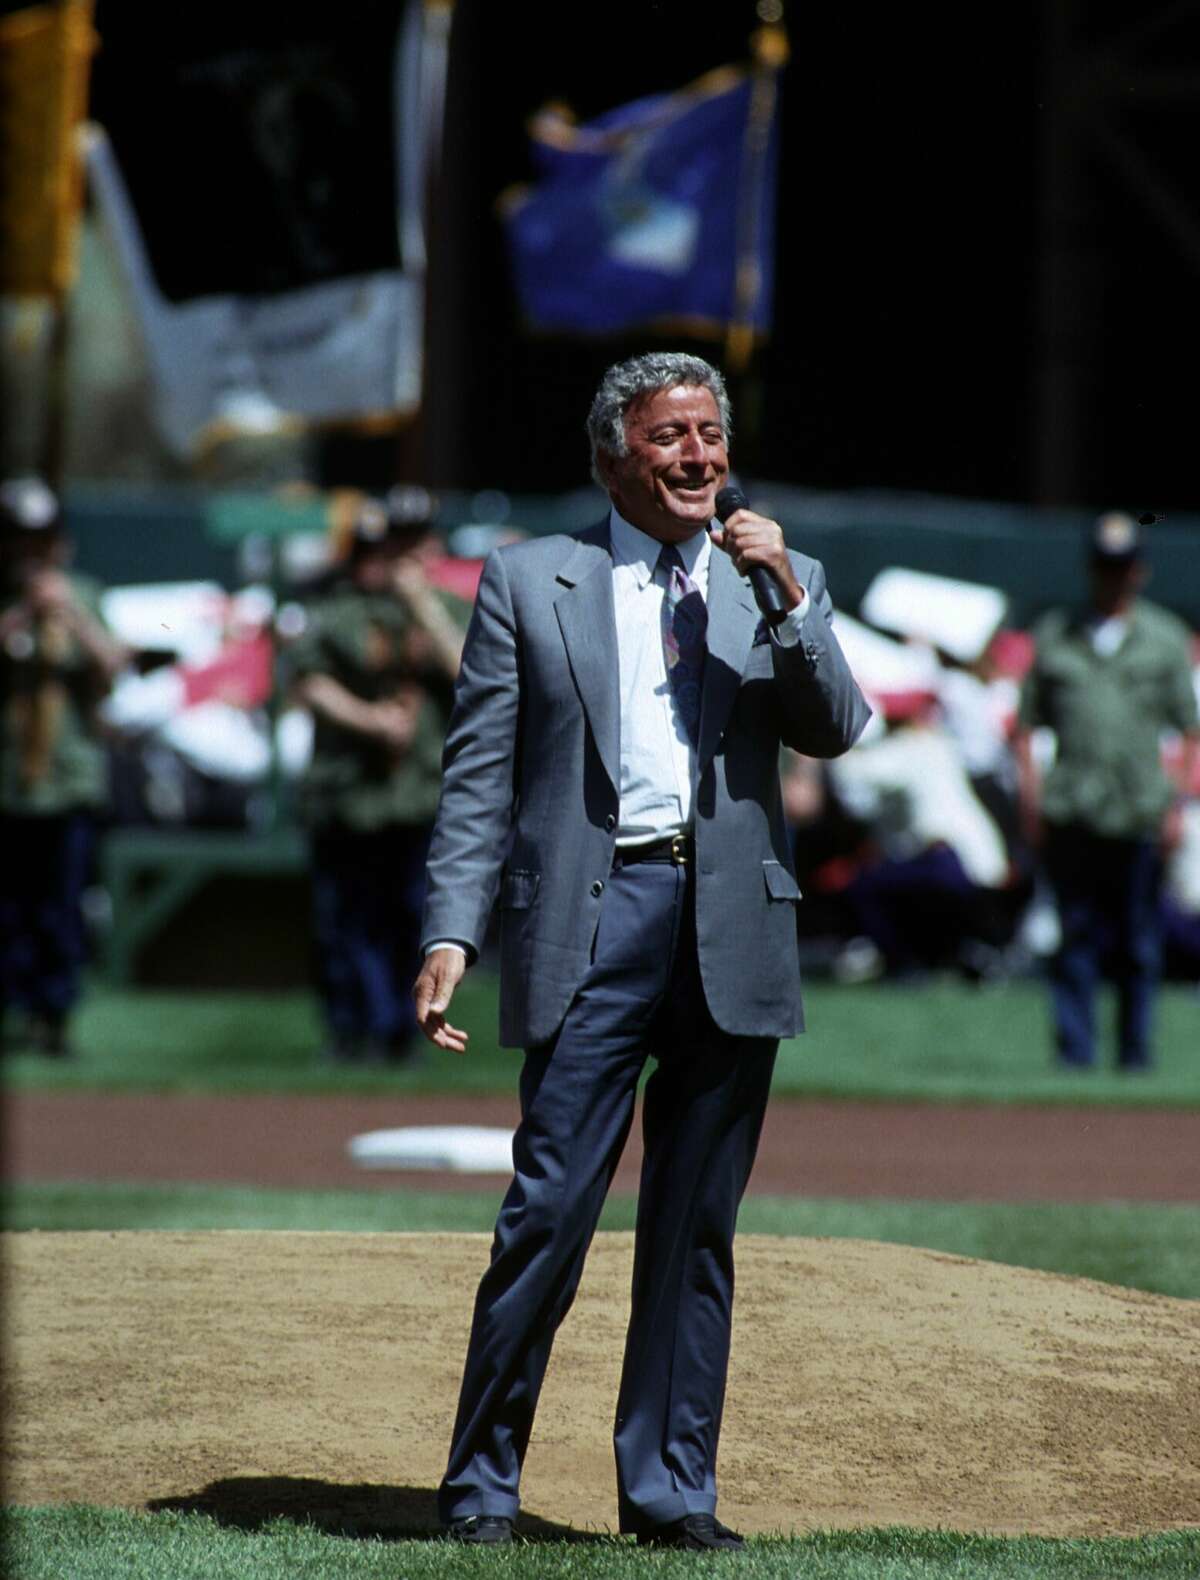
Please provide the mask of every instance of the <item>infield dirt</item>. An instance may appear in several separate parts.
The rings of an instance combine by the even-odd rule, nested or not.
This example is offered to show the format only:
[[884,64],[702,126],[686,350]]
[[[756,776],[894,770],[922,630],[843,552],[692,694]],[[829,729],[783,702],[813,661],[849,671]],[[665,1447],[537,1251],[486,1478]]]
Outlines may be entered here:
[[[6,1235],[5,1498],[14,1502],[205,1508],[224,1520],[252,1526],[277,1513],[347,1532],[421,1533],[435,1525],[433,1491],[442,1468],[475,1285],[488,1255],[485,1235],[121,1232]],[[1129,1534],[1200,1523],[1200,1304],[909,1248],[856,1241],[742,1238],[734,1349],[720,1463],[722,1517],[749,1532],[892,1524],[1054,1535]],[[527,1463],[523,1495],[529,1524],[605,1531],[616,1524],[609,1436],[627,1306],[631,1237],[607,1233],[596,1239],[576,1306],[559,1335]]]

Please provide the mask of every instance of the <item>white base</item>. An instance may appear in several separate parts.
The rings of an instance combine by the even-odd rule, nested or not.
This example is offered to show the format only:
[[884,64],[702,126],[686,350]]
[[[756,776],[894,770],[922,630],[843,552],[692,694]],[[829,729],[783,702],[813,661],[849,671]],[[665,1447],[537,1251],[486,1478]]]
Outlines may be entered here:
[[358,1167],[374,1169],[444,1170],[468,1173],[509,1173],[512,1169],[512,1132],[501,1128],[459,1125],[414,1127],[374,1131],[353,1137],[348,1144],[349,1155]]

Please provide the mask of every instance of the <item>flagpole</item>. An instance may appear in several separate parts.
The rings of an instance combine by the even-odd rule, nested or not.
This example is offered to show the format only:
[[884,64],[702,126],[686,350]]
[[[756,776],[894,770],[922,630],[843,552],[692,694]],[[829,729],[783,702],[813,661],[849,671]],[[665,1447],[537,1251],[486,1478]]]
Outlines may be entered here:
[[55,190],[57,210],[57,232],[51,272],[50,332],[43,476],[60,497],[66,480],[70,390],[70,356],[72,333],[73,291],[78,271],[79,230],[84,188],[84,151],[82,127],[87,108],[91,59],[99,41],[94,30],[94,0],[59,0],[55,58],[58,92],[54,99],[58,151]]
[[757,0],[756,12],[761,24],[751,36],[752,82],[739,184],[733,314],[727,328],[724,352],[726,372],[737,381],[741,454],[755,461],[763,424],[763,380],[754,363],[757,318],[763,290],[760,243],[766,197],[766,163],[778,104],[779,74],[789,58],[789,44],[783,21],[783,0]]
[[18,301],[42,303],[49,322],[41,370],[44,394],[37,462],[53,489],[61,490],[65,469],[70,295],[77,269],[78,230],[82,199],[82,160],[77,131],[86,109],[90,60],[97,43],[93,25],[94,0],[59,0],[54,4],[27,6],[0,17],[0,78],[5,91],[5,136],[0,165],[0,291]]

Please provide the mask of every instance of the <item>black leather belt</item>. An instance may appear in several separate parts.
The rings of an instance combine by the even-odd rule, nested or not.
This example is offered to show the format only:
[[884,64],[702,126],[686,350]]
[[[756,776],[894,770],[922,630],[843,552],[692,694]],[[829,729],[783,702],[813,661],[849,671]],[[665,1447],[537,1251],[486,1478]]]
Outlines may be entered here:
[[614,858],[614,869],[638,863],[650,862],[686,866],[692,864],[694,853],[693,835],[688,834],[678,834],[643,845],[617,848]]

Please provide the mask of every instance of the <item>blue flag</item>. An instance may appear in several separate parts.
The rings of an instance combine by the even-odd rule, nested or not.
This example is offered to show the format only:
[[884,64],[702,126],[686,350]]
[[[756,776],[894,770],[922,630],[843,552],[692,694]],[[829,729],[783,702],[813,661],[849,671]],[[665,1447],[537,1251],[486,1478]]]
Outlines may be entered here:
[[769,331],[774,245],[774,202],[778,136],[777,71],[722,68],[673,94],[640,99],[578,126],[560,109],[548,108],[535,119],[532,132],[540,181],[506,195],[504,207],[518,295],[528,321],[541,330],[593,333],[617,332],[640,324],[713,335],[739,328],[755,336]]

